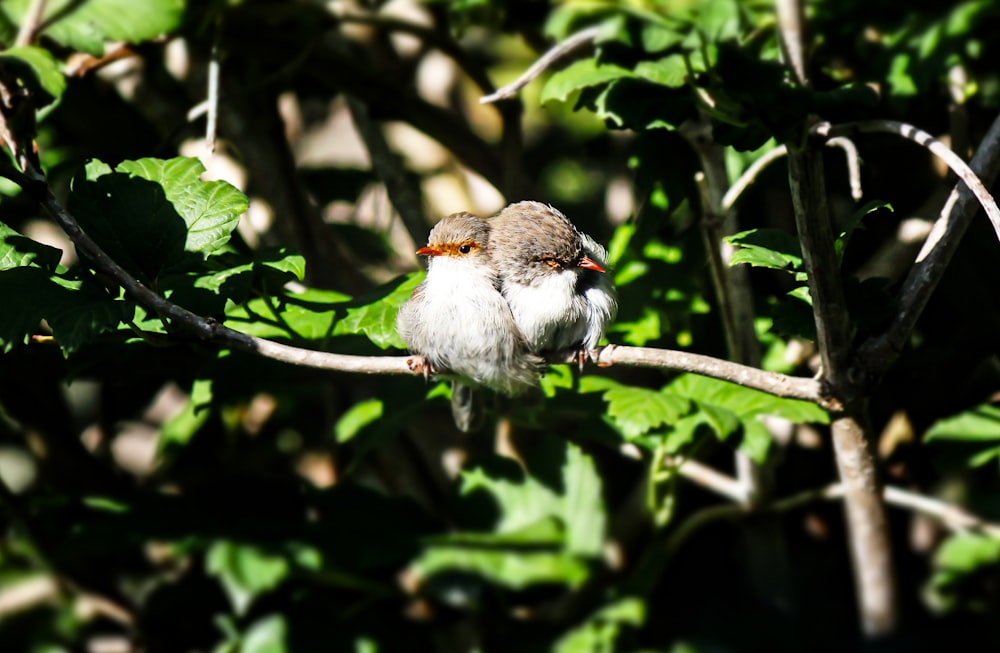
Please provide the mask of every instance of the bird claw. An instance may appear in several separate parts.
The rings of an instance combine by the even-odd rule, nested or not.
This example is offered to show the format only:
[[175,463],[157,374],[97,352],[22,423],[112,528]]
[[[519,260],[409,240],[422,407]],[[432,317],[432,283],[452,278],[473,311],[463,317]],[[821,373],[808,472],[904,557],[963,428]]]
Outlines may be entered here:
[[606,350],[610,353],[617,346],[613,344],[609,344],[605,346],[597,348],[588,352],[590,358],[598,367],[605,368],[613,366],[613,363],[609,362],[602,362],[599,360],[602,353]]
[[424,356],[418,355],[407,360],[407,365],[412,372],[416,374],[420,374],[424,377],[425,381],[429,381],[430,377],[438,372],[430,361]]

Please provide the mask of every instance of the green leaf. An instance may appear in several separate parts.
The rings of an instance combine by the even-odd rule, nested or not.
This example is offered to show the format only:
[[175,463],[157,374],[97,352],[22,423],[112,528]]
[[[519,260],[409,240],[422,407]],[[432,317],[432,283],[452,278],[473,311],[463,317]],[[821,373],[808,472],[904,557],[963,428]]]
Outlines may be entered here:
[[952,536],[941,545],[934,557],[934,562],[936,567],[959,573],[971,573],[986,565],[1000,564],[1000,539],[988,536],[968,533],[961,533]]
[[[143,0],[141,11],[137,11],[137,6],[133,0],[49,0],[45,6],[44,34],[65,45],[95,55],[101,55],[104,50],[104,44],[109,41],[121,41],[133,43],[149,40],[174,31],[180,26],[187,4],[184,0]],[[32,4],[31,0],[6,0],[0,7],[0,11],[12,22],[20,24]]]
[[47,320],[55,338],[66,353],[73,351],[103,332],[117,328],[121,323],[132,319],[136,307],[131,302],[114,299],[95,282],[89,279],[85,281],[53,277],[38,267],[19,267],[0,271],[0,296],[5,300],[5,310],[0,311],[0,344],[6,352],[17,342],[27,342],[30,336],[38,331],[40,320]]
[[855,211],[845,224],[841,232],[835,242],[835,250],[839,258],[842,258],[845,249],[849,241],[855,230],[863,228],[862,219],[866,216],[874,212],[882,209],[886,209],[890,212],[894,212],[894,209],[890,203],[878,200],[874,200],[868,202],[864,205]]
[[244,615],[255,598],[276,588],[289,575],[290,565],[285,558],[267,553],[255,546],[220,540],[212,545],[206,554],[206,571],[220,579],[238,615]]
[[500,586],[515,590],[520,590],[539,584],[557,583],[576,588],[581,585],[588,575],[587,564],[580,558],[559,552],[510,551],[436,546],[429,548],[411,564],[411,569],[422,578],[428,578],[436,574],[446,572],[462,572],[474,574]]
[[335,432],[337,441],[343,443],[351,440],[367,426],[383,417],[384,405],[381,399],[374,398],[356,403],[342,415],[335,425]]
[[569,444],[567,448],[567,458],[563,470],[564,500],[561,516],[566,526],[566,551],[573,554],[596,557],[600,555],[605,542],[606,512],[603,499],[601,478],[592,458],[576,445]]
[[159,442],[160,451],[167,451],[173,448],[187,445],[207,421],[212,412],[209,408],[213,398],[213,381],[209,379],[196,379],[193,384],[189,400],[182,411],[163,425]]
[[275,614],[265,617],[254,622],[243,635],[240,640],[238,648],[235,653],[292,653],[288,643],[288,627],[284,616]]
[[636,76],[661,85],[672,87],[682,87],[686,84],[687,70],[683,56],[678,53],[655,61],[644,61],[639,63],[634,70]]
[[606,391],[603,398],[609,403],[607,414],[616,428],[628,439],[635,438],[663,425],[671,425],[689,410],[690,404],[686,399],[677,395],[638,387],[622,386]]
[[179,157],[168,160],[149,158],[123,162],[117,166],[116,171],[159,184],[163,189],[167,199],[184,221],[186,228],[185,251],[208,254],[217,250],[227,243],[241,216],[248,209],[248,198],[226,181],[203,181],[199,178],[205,171],[205,167],[197,158]]
[[733,266],[744,263],[759,267],[763,267],[781,270],[799,270],[802,266],[801,246],[796,238],[784,231],[772,229],[753,229],[726,237],[725,240],[738,248],[734,253],[729,264]]
[[[0,62],[9,70],[13,70],[26,86],[35,94],[34,103],[36,108],[40,108],[60,99],[67,86],[67,81],[58,62],[48,50],[32,46],[23,46],[6,49],[0,56]],[[30,68],[30,73],[16,64],[22,62]]]
[[410,297],[415,289],[424,278],[424,273],[418,272],[396,280],[377,289],[357,301],[362,304],[347,309],[346,316],[337,323],[334,329],[334,335],[351,334],[362,334],[368,337],[374,344],[383,349],[393,347],[404,349],[408,346],[397,333],[395,322],[399,309]]
[[580,625],[566,633],[557,641],[552,649],[556,653],[599,652],[608,652],[622,650],[617,643],[622,634],[623,627],[637,628],[645,622],[646,606],[644,600],[634,597],[625,597],[605,606],[589,617]]
[[780,398],[732,383],[686,373],[667,386],[667,390],[694,402],[698,411],[705,413],[704,423],[710,426],[720,439],[727,439],[734,431],[734,419],[742,428],[741,450],[758,462],[766,460],[771,440],[770,432],[758,418],[767,415],[780,417],[796,423],[829,423],[829,415],[821,408],[809,402]]
[[600,64],[594,57],[575,62],[566,68],[553,74],[546,82],[540,94],[539,103],[544,104],[552,100],[565,101],[575,92],[585,88],[599,86],[616,79],[634,76],[633,72],[619,66],[611,64]]
[[926,442],[939,441],[987,442],[1000,441],[1000,406],[989,404],[983,404],[970,410],[938,421],[927,431],[925,438]]
[[35,241],[19,233],[0,221],[0,271],[25,266],[39,267],[49,271],[54,271],[59,262],[61,255],[61,250]]
[[268,338],[286,338],[310,340],[324,340],[332,334],[338,313],[344,311],[344,304],[351,298],[335,291],[307,289],[302,292],[256,298],[240,306],[229,305],[226,311],[227,325],[248,334]]
[[486,491],[498,505],[501,511],[500,519],[494,528],[494,532],[503,533],[515,532],[553,516],[563,518],[563,504],[560,496],[547,486],[520,470],[515,474],[500,473],[496,468],[480,466],[462,473],[461,495],[468,495],[478,490]]
[[226,243],[248,205],[246,196],[224,181],[203,182],[199,177],[205,169],[197,159],[180,157],[168,160],[148,159],[122,162],[113,173],[101,162],[93,162],[86,167],[85,176],[74,180],[69,207],[84,228],[110,256],[124,267],[148,281],[156,279],[163,270],[179,265],[192,258],[199,259],[219,249]]
[[812,423],[829,424],[829,415],[825,410],[815,404],[806,401],[776,397],[761,391],[745,387],[729,382],[693,374],[683,374],[667,387],[668,391],[682,397],[731,412],[742,419],[751,418],[761,415],[771,415],[783,418],[796,423]]
[[114,299],[101,287],[89,277],[84,280],[69,280],[56,277],[54,281],[61,289],[55,304],[48,307],[45,317],[51,327],[55,338],[65,352],[72,352],[102,333],[117,329],[121,324],[132,320],[135,312],[135,306],[131,301]]

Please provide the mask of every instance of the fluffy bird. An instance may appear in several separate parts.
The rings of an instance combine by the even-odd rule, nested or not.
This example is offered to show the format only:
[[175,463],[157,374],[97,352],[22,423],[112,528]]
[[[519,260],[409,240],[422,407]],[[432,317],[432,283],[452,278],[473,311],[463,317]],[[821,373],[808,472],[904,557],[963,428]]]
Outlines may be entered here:
[[579,349],[581,365],[585,356],[595,350],[608,324],[614,320],[617,312],[617,296],[613,281],[607,271],[607,251],[589,236],[579,231],[566,216],[552,206],[533,201],[521,201],[508,206],[486,222],[489,226],[488,250],[500,282],[500,290],[510,308],[517,327],[534,353],[574,349]]
[[[469,213],[457,213],[440,220],[430,232],[427,246],[420,248],[416,254],[429,256],[427,277],[400,310],[396,321],[399,334],[413,352],[424,357],[430,371],[450,370],[464,382],[488,387],[508,395],[516,395],[537,384],[543,361],[532,352],[517,326],[507,301],[498,289],[497,273],[489,254],[490,225]],[[459,386],[454,388],[457,401],[469,401],[466,388]],[[468,417],[461,419],[456,414],[456,422],[462,430],[471,430]]]

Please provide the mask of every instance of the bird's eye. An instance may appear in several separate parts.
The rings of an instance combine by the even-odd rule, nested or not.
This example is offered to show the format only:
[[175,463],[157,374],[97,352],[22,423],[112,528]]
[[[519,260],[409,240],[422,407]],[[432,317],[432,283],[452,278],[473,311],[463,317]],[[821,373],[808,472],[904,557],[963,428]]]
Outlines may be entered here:
[[471,252],[472,248],[471,244],[466,243],[459,246],[458,251],[463,254],[467,254]]

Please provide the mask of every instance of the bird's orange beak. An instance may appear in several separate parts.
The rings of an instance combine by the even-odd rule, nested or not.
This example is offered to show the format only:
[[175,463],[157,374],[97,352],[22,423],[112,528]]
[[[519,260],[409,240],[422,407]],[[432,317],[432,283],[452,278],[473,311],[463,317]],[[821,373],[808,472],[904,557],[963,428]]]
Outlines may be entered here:
[[584,255],[578,263],[578,267],[597,271],[602,273],[606,272],[606,269],[588,257]]
[[434,247],[430,246],[426,246],[417,250],[416,253],[418,255],[431,256],[438,256],[443,253],[441,249]]

